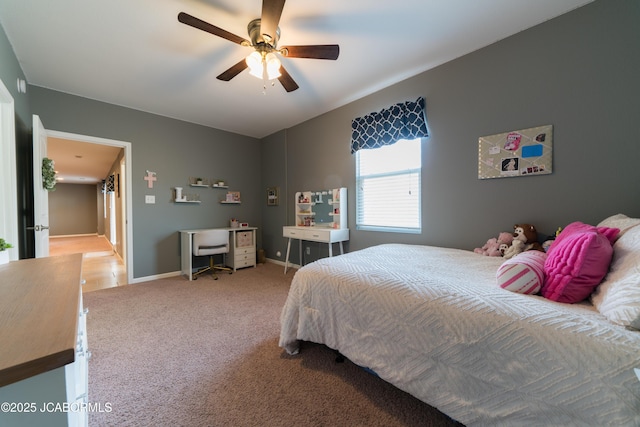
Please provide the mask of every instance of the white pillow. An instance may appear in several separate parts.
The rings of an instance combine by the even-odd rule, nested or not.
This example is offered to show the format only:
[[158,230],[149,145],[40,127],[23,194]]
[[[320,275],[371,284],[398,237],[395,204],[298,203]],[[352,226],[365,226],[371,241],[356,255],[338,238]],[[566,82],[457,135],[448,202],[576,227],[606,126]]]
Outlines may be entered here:
[[631,228],[640,225],[640,218],[631,218],[623,214],[617,214],[607,218],[599,223],[597,227],[603,227],[616,228],[620,229],[619,234],[615,237],[618,239]]
[[[613,246],[614,252],[609,272],[592,296],[592,302],[597,309],[612,322],[620,325],[636,327],[640,324],[640,225],[640,219],[637,224],[626,227]],[[610,222],[604,226],[612,226]]]

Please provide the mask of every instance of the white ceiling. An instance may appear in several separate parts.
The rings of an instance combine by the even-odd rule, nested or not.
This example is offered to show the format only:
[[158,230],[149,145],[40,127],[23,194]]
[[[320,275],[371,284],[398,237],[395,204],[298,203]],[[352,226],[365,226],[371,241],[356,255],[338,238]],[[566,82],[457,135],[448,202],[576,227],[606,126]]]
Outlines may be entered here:
[[54,168],[56,171],[56,177],[59,182],[75,184],[92,184],[100,182],[108,175],[114,162],[122,149],[120,147],[70,140],[54,137],[48,137],[47,144],[47,157],[54,159]]
[[263,82],[244,71],[228,83],[215,77],[250,53],[250,49],[178,22],[177,15],[183,11],[248,40],[247,23],[261,14],[262,0],[0,0],[0,21],[30,84],[254,137],[261,138],[329,111],[383,88],[586,4],[593,0],[362,0],[290,0],[285,4],[280,23],[281,34],[279,45],[340,44],[340,55],[337,61],[291,58],[283,58],[282,63],[301,88],[288,94],[277,81],[263,93]]

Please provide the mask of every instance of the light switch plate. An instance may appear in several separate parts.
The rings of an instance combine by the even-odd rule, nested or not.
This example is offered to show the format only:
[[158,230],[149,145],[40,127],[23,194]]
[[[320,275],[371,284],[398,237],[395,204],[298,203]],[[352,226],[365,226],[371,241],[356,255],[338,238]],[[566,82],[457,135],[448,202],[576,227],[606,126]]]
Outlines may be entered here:
[[145,195],[145,203],[148,204],[155,204],[155,195]]

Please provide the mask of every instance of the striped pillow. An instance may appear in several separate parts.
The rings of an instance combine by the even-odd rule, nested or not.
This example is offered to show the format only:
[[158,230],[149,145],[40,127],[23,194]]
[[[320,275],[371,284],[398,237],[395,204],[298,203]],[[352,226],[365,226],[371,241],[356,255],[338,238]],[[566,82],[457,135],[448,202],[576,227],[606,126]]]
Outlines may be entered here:
[[502,288],[513,292],[527,294],[535,294],[539,292],[544,281],[544,265],[547,255],[544,251],[530,250],[521,253],[507,260],[498,268],[497,275],[497,283]]

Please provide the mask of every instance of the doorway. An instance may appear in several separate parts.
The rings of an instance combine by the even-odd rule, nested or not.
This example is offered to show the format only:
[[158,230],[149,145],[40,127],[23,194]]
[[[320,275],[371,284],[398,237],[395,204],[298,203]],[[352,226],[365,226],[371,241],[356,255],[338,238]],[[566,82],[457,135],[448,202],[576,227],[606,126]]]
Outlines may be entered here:
[[[133,282],[132,244],[132,218],[131,182],[127,177],[131,177],[131,143],[122,141],[56,131],[46,130],[46,134],[48,138],[59,140],[68,140],[80,145],[89,144],[119,148],[122,154],[112,172],[118,177],[116,181],[118,194],[117,201],[118,209],[111,210],[106,221],[113,223],[110,219],[115,216],[116,229],[114,235],[116,235],[113,254],[106,254],[101,250],[88,249],[91,255],[85,257],[83,264],[83,274],[88,283],[87,290],[91,290]],[[103,237],[107,243],[111,244],[111,226],[107,226],[103,236],[77,236],[81,237]],[[113,194],[106,192],[104,200],[108,203],[104,207],[106,212],[110,204],[109,200]],[[89,274],[96,279],[97,283],[89,284]],[[71,241],[71,245],[79,243]],[[101,256],[93,256],[97,253]]]

